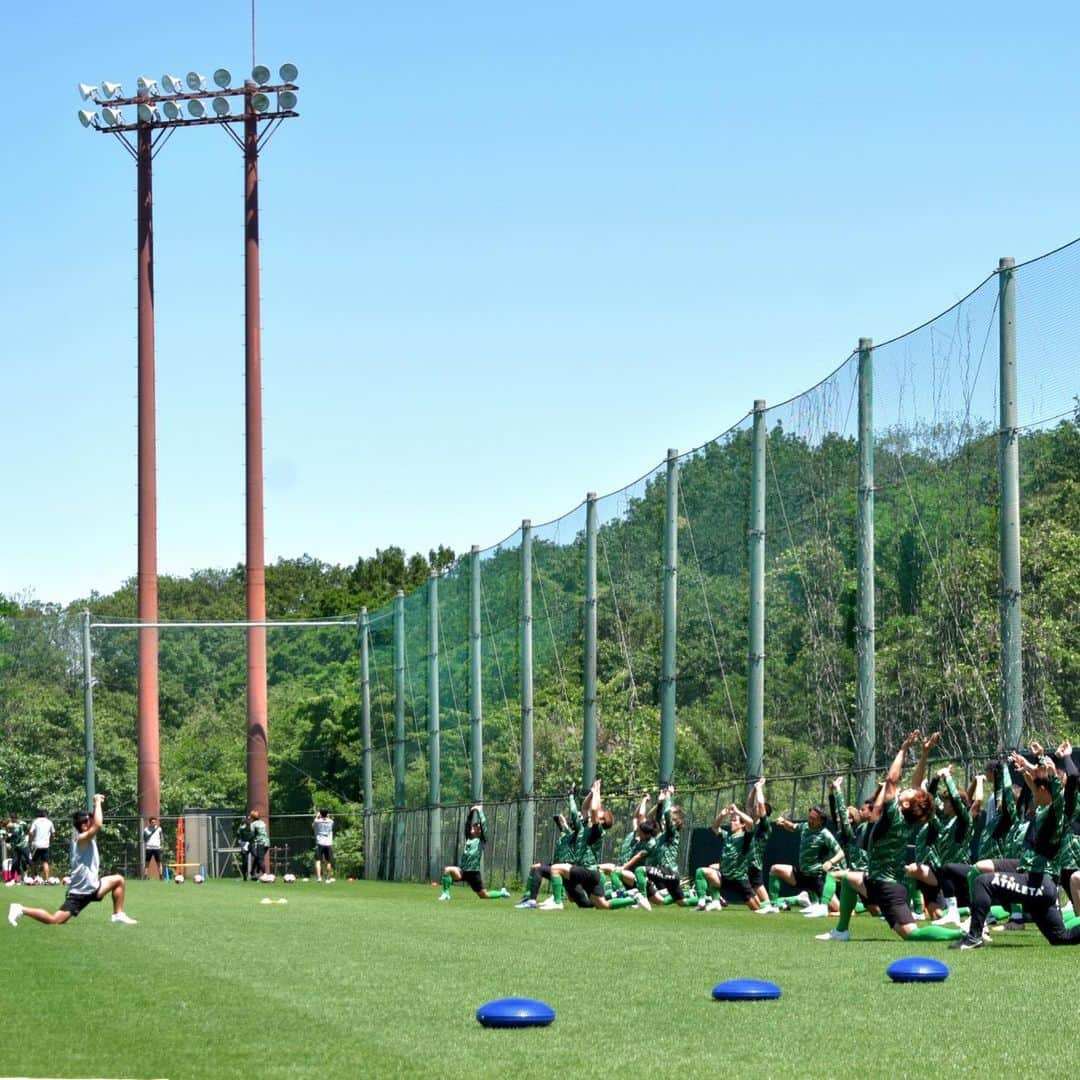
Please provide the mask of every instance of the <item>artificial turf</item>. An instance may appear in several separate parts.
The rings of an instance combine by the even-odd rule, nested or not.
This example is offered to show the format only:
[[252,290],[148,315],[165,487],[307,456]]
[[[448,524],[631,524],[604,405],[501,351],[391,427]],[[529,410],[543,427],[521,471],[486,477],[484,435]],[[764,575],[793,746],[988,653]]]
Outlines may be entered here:
[[[260,884],[228,880],[196,885],[130,882],[127,909],[139,926],[112,925],[107,900],[62,927],[47,927],[24,918],[16,929],[1,923],[5,1038],[0,1039],[0,1075],[41,1077],[512,1077],[747,1074],[762,1077],[817,1077],[846,1072],[900,1076],[985,1074],[1062,1061],[1062,1034],[1070,1026],[1080,950],[1049,948],[1035,929],[997,935],[987,949],[960,953],[936,943],[906,946],[871,916],[856,917],[848,944],[813,940],[832,920],[806,920],[797,913],[759,916],[737,907],[713,914],[681,909],[540,912],[514,910],[514,900],[480,901],[461,886],[442,904],[431,887],[360,882]],[[558,1014],[550,1028],[486,1030],[474,1018],[479,1005],[511,995],[547,1001]],[[952,969],[945,983],[906,985],[890,983],[884,969],[901,955],[937,956]],[[714,984],[735,977],[768,979],[783,988],[778,1002],[724,1003],[710,998]],[[62,901],[62,889],[18,886],[0,892],[0,899],[53,909]],[[264,896],[289,903],[262,905]]]

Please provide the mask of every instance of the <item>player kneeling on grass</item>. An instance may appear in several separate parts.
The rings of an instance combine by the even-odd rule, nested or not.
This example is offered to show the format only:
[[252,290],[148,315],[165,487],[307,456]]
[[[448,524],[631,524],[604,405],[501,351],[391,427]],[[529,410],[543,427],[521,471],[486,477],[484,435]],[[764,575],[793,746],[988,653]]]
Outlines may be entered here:
[[509,897],[509,892],[505,888],[490,894],[483,884],[482,869],[483,848],[486,842],[486,820],[480,804],[471,807],[465,821],[465,842],[460,866],[445,866],[442,877],[442,892],[438,898],[441,902],[451,900],[450,887],[454,881],[466,881],[480,899],[500,899]]
[[70,855],[71,867],[70,881],[64,902],[55,913],[14,903],[9,906],[8,922],[14,927],[24,915],[45,924],[59,925],[78,915],[88,904],[99,901],[111,892],[113,907],[112,922],[133,925],[137,922],[124,913],[125,879],[119,874],[99,877],[99,856],[95,836],[103,824],[102,805],[105,797],[97,793],[94,797],[94,811],[78,811],[74,816],[75,833],[72,838]]
[[[721,809],[712,826],[713,831],[723,839],[722,857],[718,862],[698,869],[695,876],[698,911],[718,911],[725,905],[720,890],[724,884],[736,890],[750,909],[756,911],[761,903],[748,879],[748,870],[754,838],[754,820],[733,803]],[[730,817],[730,828],[725,831],[724,824]]]
[[840,895],[840,911],[837,927],[817,936],[817,940],[848,940],[850,920],[860,896],[879,909],[892,930],[903,939],[911,941],[954,940],[962,936],[962,931],[941,926],[918,927],[907,901],[907,854],[910,830],[925,825],[934,813],[933,799],[925,790],[913,788],[900,789],[899,784],[907,751],[921,738],[917,729],[905,739],[891,764],[884,783],[876,794],[865,871],[848,871],[843,878]]

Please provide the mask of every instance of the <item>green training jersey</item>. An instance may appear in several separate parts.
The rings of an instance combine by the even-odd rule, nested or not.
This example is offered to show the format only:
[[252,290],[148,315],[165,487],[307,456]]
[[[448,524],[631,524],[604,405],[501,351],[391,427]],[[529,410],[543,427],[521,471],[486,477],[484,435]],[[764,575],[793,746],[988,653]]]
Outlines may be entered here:
[[969,809],[960,798],[956,787],[951,777],[946,776],[944,780],[950,798],[955,809],[955,815],[951,818],[941,815],[938,821],[939,828],[938,835],[930,854],[929,864],[940,868],[948,863],[970,864],[972,823]]
[[256,819],[250,823],[251,839],[252,843],[266,847],[269,847],[269,836],[266,823],[261,819]]
[[734,881],[747,880],[748,870],[754,837],[754,830],[748,827],[738,830],[723,830],[724,846],[720,864],[720,871],[723,879]]
[[599,857],[603,841],[603,830],[598,824],[584,826],[576,835],[576,840],[573,852],[572,862],[587,869],[596,870],[599,864]]
[[552,858],[552,863],[566,863],[572,860],[576,834],[573,829],[560,830],[557,837]]
[[635,853],[638,843],[636,831],[632,831],[625,836],[621,844],[618,857],[619,861],[619,865],[625,865]]
[[867,875],[870,880],[889,883],[906,883],[907,850],[909,831],[899,807],[898,801],[895,797],[882,805],[880,818],[871,825],[869,842]]
[[822,863],[842,850],[831,831],[824,827],[812,831],[807,822],[797,824],[795,828],[799,843],[798,868],[804,874],[815,876],[823,872]]
[[[469,813],[466,820],[466,837],[461,857],[460,866],[461,871],[482,871],[483,848],[486,842],[486,819],[482,810]],[[473,836],[469,834],[473,824],[478,824],[480,828],[479,835]]]
[[669,800],[664,800],[660,819],[661,831],[655,839],[655,845],[650,858],[650,864],[669,873],[679,874],[679,855],[680,833],[673,820]]
[[763,869],[765,852],[772,833],[772,822],[767,816],[759,818],[753,829],[753,837],[748,864],[760,870]]
[[27,850],[29,846],[29,831],[28,824],[22,820],[12,822],[9,833],[12,843],[16,849],[23,850]]
[[1055,772],[1050,776],[1051,805],[1038,807],[1026,838],[1024,850],[1019,859],[1018,871],[1053,873],[1059,857],[1066,824],[1062,786],[1057,776]]

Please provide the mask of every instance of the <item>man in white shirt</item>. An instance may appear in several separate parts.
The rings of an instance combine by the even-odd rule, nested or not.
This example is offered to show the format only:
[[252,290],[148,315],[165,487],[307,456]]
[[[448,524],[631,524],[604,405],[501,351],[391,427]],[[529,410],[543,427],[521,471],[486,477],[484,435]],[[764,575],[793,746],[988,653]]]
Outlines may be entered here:
[[55,828],[44,809],[39,809],[35,818],[31,823],[29,833],[31,856],[30,873],[37,865],[40,876],[47,882],[50,877],[50,848],[55,832]]
[[326,883],[333,883],[333,833],[334,823],[328,808],[321,808],[313,823],[316,847],[315,866],[317,881],[323,881],[323,867],[325,863],[326,875],[325,879]]
[[157,879],[161,879],[162,863],[163,831],[156,817],[151,817],[147,826],[143,831],[143,836],[145,856],[145,877],[149,879],[151,875],[151,864],[156,862],[156,872],[152,876]]

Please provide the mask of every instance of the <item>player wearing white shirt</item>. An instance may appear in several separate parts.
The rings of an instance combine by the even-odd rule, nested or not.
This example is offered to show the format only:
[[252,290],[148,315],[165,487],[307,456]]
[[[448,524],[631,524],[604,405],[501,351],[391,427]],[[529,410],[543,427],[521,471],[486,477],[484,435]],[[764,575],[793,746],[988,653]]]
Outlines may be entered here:
[[55,827],[43,809],[39,809],[37,816],[31,823],[29,833],[31,856],[31,871],[36,864],[42,877],[48,882],[50,875],[50,848],[55,832]]
[[315,866],[317,880],[323,882],[323,867],[325,863],[326,875],[325,879],[326,883],[333,883],[333,835],[334,823],[328,808],[321,808],[313,823],[316,847]]

